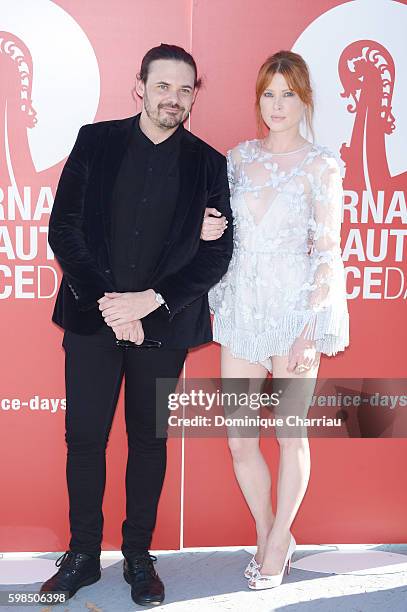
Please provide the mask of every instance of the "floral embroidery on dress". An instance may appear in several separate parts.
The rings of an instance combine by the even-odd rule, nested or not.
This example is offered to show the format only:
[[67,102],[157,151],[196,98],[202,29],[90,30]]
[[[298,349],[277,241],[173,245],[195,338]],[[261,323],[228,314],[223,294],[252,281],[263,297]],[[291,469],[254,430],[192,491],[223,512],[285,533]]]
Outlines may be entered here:
[[213,340],[230,347],[232,354],[254,362],[263,362],[273,355],[287,355],[294,340],[306,329],[308,338],[315,339],[317,350],[331,356],[349,345],[349,318],[346,299],[345,276],[340,247],[340,234],[342,203],[342,183],[338,164],[332,153],[325,147],[309,143],[297,151],[284,154],[273,154],[265,148],[260,140],[251,140],[242,143],[227,153],[228,170],[234,230],[234,250],[227,274],[209,291],[209,304],[214,316]]

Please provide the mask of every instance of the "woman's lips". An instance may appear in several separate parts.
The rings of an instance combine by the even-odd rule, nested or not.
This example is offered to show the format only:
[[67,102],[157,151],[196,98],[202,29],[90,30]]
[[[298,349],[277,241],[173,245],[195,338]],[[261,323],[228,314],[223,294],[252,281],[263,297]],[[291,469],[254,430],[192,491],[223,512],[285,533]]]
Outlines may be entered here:
[[286,118],[284,117],[277,116],[273,116],[271,117],[272,121],[279,122],[283,121]]

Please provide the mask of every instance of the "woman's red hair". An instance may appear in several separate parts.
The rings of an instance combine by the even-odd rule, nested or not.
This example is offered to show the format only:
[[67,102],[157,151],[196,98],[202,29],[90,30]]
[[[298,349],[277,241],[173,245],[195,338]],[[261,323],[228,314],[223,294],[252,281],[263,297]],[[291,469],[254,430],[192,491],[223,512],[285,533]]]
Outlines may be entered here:
[[305,115],[306,125],[313,136],[312,120],[314,111],[313,93],[310,82],[310,78],[308,66],[302,57],[298,54],[291,51],[287,51],[281,50],[270,57],[264,62],[259,71],[256,83],[256,101],[255,106],[258,126],[260,134],[263,130],[264,124],[261,114],[260,105],[260,99],[275,74],[278,73],[282,74],[285,78],[289,87],[297,94],[305,105]]

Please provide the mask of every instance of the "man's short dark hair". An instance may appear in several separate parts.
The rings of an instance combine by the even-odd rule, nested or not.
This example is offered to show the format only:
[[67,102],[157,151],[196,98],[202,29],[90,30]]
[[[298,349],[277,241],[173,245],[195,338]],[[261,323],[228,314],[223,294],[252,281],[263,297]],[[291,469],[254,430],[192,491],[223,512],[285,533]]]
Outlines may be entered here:
[[195,76],[194,83],[195,88],[199,89],[202,83],[201,77],[198,80],[197,71],[197,66],[195,61],[191,54],[184,50],[182,47],[161,43],[159,46],[151,48],[145,55],[142,60],[141,66],[138,77],[145,84],[147,79],[151,62],[158,60],[171,60],[182,61],[189,65],[194,71]]

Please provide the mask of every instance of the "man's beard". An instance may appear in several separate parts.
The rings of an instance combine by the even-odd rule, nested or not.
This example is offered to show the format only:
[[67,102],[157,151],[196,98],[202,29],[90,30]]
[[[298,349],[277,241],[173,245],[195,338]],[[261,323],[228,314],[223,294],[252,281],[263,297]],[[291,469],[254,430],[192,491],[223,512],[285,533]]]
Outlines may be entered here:
[[[144,93],[144,107],[147,115],[152,122],[158,127],[162,129],[172,129],[178,126],[184,121],[185,117],[185,108],[178,105],[163,105],[159,104],[156,110],[153,110],[149,101],[148,96]],[[180,114],[174,115],[161,115],[160,111],[163,106],[176,109],[176,110],[180,111]]]

